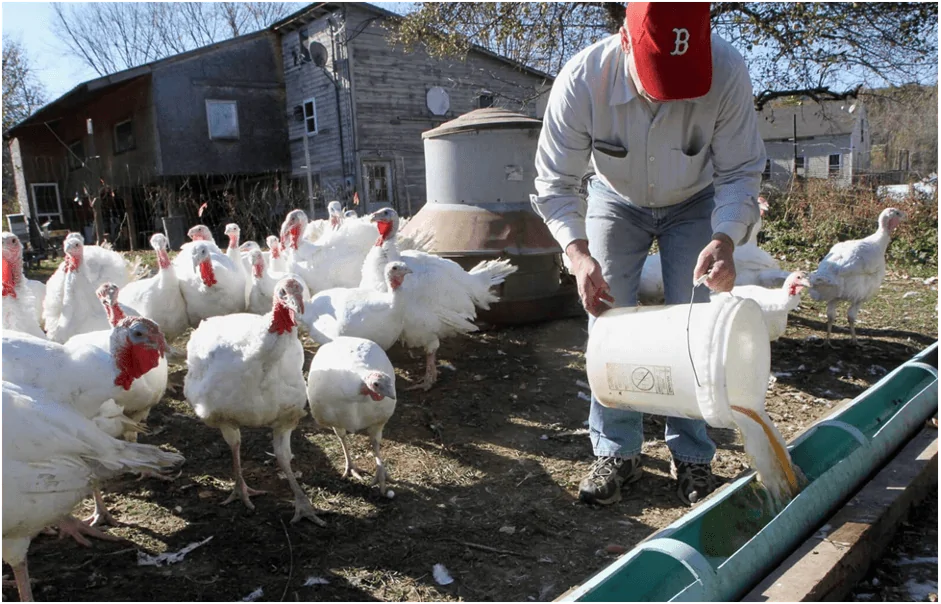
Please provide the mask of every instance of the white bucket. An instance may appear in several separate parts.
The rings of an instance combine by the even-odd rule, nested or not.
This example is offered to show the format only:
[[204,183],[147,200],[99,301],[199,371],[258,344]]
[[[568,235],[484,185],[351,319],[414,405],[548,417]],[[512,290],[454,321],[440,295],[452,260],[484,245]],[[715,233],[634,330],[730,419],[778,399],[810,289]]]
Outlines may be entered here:
[[764,402],[770,371],[770,346],[767,329],[761,309],[755,301],[723,294],[710,302],[693,304],[689,324],[689,348],[687,348],[687,317],[690,312],[689,304],[613,309],[606,312],[593,323],[586,353],[587,373],[592,392],[602,405],[657,415],[703,419],[713,427],[736,428],[730,407],[734,405],[758,411],[764,416]]

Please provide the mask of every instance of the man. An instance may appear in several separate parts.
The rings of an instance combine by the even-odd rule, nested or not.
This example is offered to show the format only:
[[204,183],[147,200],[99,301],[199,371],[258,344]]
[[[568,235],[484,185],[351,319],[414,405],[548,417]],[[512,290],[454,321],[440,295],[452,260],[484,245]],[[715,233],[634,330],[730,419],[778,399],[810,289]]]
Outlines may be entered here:
[[[708,274],[705,284],[714,291],[730,291],[735,281],[733,246],[745,242],[758,216],[757,196],[766,154],[758,131],[749,76],[742,57],[729,43],[710,33],[709,3],[629,3],[621,31],[581,51],[562,68],[551,90],[536,157],[537,179],[533,204],[568,257],[591,328],[595,317],[610,306],[636,306],[639,280],[644,261],[655,238],[660,248],[666,304],[690,303],[694,279]],[[642,413],[606,408],[592,396],[589,418],[590,436],[596,460],[580,486],[580,498],[588,503],[609,504],[620,500],[622,487],[641,478]],[[665,440],[672,454],[671,473],[677,481],[677,496],[688,505],[701,499],[717,486],[710,466],[716,450],[703,421],[671,417],[666,420]],[[587,205],[577,192],[590,160],[593,173],[588,182]],[[695,302],[709,302],[708,289],[697,288]],[[657,343],[637,341],[625,345],[654,347]]]

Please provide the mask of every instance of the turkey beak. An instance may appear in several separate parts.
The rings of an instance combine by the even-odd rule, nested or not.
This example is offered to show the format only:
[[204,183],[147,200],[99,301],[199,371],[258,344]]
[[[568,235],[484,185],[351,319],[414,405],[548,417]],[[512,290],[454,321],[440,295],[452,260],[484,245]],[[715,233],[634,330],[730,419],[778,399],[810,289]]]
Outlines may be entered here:
[[393,400],[395,400],[396,396],[394,384],[391,380],[387,382],[384,380],[377,385],[376,393],[381,395],[386,398]]
[[280,233],[280,242],[283,247],[289,247],[290,229],[290,224],[287,220],[282,225]]
[[302,291],[290,292],[285,301],[289,308],[291,308],[297,315],[303,315],[305,310]]
[[378,215],[377,217],[378,212],[374,212],[369,215],[369,221],[370,223],[374,223],[378,221]]

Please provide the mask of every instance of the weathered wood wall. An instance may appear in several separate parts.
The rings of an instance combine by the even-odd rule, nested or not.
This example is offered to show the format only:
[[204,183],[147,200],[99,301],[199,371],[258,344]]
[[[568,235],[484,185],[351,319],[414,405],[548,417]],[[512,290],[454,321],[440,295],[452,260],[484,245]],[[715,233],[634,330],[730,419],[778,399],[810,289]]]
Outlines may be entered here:
[[[425,202],[425,171],[422,133],[476,108],[478,96],[486,90],[494,95],[494,105],[537,117],[538,92],[548,88],[545,78],[485,54],[473,51],[464,59],[436,59],[419,49],[406,53],[404,49],[390,45],[387,31],[383,26],[385,18],[363,7],[348,4],[346,28],[350,46],[357,134],[357,162],[379,159],[390,160],[393,166],[394,206],[404,214],[409,201],[414,214]],[[448,91],[451,108],[445,116],[434,116],[426,105],[426,92],[436,85]]]

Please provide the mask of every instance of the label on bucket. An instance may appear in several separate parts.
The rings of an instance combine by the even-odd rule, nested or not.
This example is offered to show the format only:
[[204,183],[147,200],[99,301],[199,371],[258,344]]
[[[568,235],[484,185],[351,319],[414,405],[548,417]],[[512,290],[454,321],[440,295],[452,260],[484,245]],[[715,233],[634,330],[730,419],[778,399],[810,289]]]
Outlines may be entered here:
[[608,387],[611,391],[631,391],[651,394],[674,395],[672,380],[672,370],[670,366],[625,364],[620,363],[605,363]]

